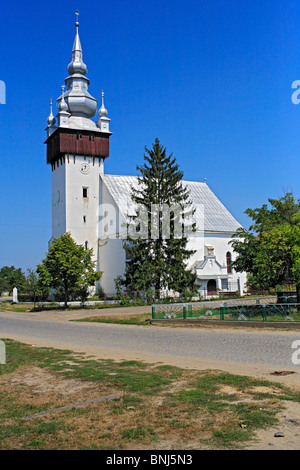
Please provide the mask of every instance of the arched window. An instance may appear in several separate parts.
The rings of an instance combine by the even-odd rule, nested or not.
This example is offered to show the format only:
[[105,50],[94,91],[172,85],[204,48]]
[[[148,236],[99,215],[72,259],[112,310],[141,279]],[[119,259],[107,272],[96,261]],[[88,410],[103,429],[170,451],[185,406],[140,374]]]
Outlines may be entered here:
[[232,260],[231,253],[229,252],[227,252],[226,256],[227,272],[229,274],[233,273],[232,272],[232,268],[231,266]]
[[88,241],[85,241],[85,248],[87,251],[88,247]]

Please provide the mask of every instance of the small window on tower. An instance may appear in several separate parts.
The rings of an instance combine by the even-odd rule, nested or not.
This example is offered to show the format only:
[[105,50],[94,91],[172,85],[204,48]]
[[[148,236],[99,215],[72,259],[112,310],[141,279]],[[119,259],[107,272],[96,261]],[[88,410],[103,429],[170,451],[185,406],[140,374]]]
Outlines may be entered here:
[[83,222],[86,223],[86,216],[84,214],[83,218]]
[[86,187],[81,188],[83,189],[83,198],[87,198],[88,196],[88,188]]
[[87,251],[88,247],[88,241],[85,241],[85,248]]

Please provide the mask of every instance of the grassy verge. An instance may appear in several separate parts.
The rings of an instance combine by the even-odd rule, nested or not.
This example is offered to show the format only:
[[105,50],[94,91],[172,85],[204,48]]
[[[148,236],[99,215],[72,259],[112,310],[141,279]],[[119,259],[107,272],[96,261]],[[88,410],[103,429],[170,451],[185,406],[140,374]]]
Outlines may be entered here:
[[33,305],[23,304],[15,304],[9,301],[5,301],[0,303],[0,311],[4,312],[8,311],[9,312],[23,313],[31,311],[33,307]]
[[121,324],[136,325],[143,326],[148,325],[152,317],[151,313],[144,313],[146,314],[126,315],[121,315],[115,314],[111,316],[95,316],[74,320],[71,321],[86,322],[106,323],[115,324]]
[[[7,364],[0,366],[0,449],[111,449],[116,450],[149,449],[238,449],[254,437],[256,430],[273,425],[276,421],[276,416],[286,400],[300,401],[300,395],[278,384],[210,370],[204,371],[185,370],[174,367],[130,361],[115,362],[111,360],[97,360],[75,353],[47,348],[39,348],[4,339],[7,350]],[[120,393],[122,397],[116,400],[100,402],[81,408],[76,408],[29,419],[32,414],[53,410],[58,408]]]

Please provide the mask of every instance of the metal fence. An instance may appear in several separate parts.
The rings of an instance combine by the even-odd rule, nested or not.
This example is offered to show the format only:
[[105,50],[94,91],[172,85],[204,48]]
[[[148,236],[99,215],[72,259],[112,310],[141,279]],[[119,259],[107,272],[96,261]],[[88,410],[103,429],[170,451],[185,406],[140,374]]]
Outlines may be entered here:
[[300,322],[300,304],[281,304],[260,302],[246,303],[236,302],[230,304],[224,301],[221,306],[214,303],[209,304],[205,303],[157,305],[152,305],[152,319],[190,319],[235,321],[275,321],[296,322]]

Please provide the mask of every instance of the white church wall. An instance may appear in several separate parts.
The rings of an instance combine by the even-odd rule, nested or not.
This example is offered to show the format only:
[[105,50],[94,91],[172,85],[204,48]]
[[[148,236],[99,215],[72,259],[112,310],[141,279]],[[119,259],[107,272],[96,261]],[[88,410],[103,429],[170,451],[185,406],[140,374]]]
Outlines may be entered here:
[[203,259],[204,255],[204,242],[205,238],[203,234],[195,234],[195,236],[190,237],[188,241],[187,248],[190,250],[195,250],[195,252],[189,259],[187,265],[189,269],[194,267],[195,263],[200,260]]
[[65,182],[66,178],[66,171],[64,162],[58,166],[56,163],[55,168],[52,172],[52,237],[57,238],[61,236],[66,230],[66,212],[65,208],[66,194],[66,186]]
[[123,248],[122,238],[118,238],[120,230],[119,221],[119,208],[100,177],[100,194],[99,199],[101,202],[101,213],[98,226],[99,232],[99,270],[103,272],[101,280],[101,286],[104,292],[108,295],[112,295],[116,293],[115,284],[114,279],[118,276],[123,276],[125,272],[125,251]]
[[[233,269],[231,274],[227,273],[226,255],[229,251],[234,261],[235,255],[229,242],[232,240],[231,234],[219,233],[205,234],[199,232],[190,238],[188,242],[188,249],[195,250],[195,252],[188,261],[189,268],[195,269],[197,264],[204,260],[208,253],[208,247],[212,247],[214,251],[214,255],[206,265],[202,271],[197,270],[198,277],[197,283],[203,296],[206,296],[207,290],[207,282],[213,278],[216,282],[217,289],[222,290],[229,285],[232,289],[237,290],[240,283],[242,293],[245,286],[246,276],[244,273],[236,273]],[[102,201],[105,201],[104,212],[106,215],[103,220],[101,236],[99,245],[100,269],[103,273],[101,284],[105,292],[110,294],[115,293],[115,286],[114,279],[120,275],[124,275],[125,269],[125,253],[121,239],[116,239],[116,232],[119,232],[118,219],[120,217],[118,207],[104,183],[102,193]],[[103,228],[107,227],[107,233]],[[106,208],[110,213],[105,212]]]
[[230,244],[229,243],[232,239],[232,235],[230,234],[213,234],[211,235],[207,235],[205,238],[205,247],[209,247],[209,246],[213,247],[214,251],[214,255],[216,256],[216,260],[222,265],[226,265],[226,256],[227,252],[231,253],[233,260],[233,250]]
[[101,286],[103,290],[106,294],[110,296],[116,294],[116,289],[114,280],[119,275],[123,276],[125,272],[125,252],[123,248],[122,241],[121,239],[108,239],[105,241],[99,241],[100,247],[100,270],[103,271],[103,275],[101,279]]
[[[66,207],[66,231],[70,232],[77,244],[85,245],[87,241],[87,247],[93,249],[94,260],[97,260],[98,246],[98,235],[97,231],[98,217],[99,193],[99,178],[100,168],[98,163],[94,165],[92,158],[80,156],[76,156],[74,163],[74,158],[71,154],[68,159],[66,156],[66,186],[67,190]],[[87,189],[87,197],[84,197],[83,188]],[[87,164],[88,167],[82,166]]]
[[196,254],[192,255],[188,263],[188,266],[191,267],[198,261],[204,260],[204,257],[208,255],[208,251],[207,247],[213,247],[214,251],[214,255],[218,263],[226,265],[226,254],[229,250],[232,255],[232,259],[234,259],[233,250],[229,243],[232,238],[230,234],[207,234],[197,234],[189,239],[188,244],[188,249],[196,250]]
[[99,214],[98,233],[99,239],[105,238],[117,238],[120,230],[119,223],[119,209],[117,204],[108,190],[105,184],[100,176],[99,197],[99,201],[100,209]]
[[216,280],[216,290],[225,290],[238,289],[242,295],[246,287],[246,273],[237,273],[233,268],[231,273],[227,273],[227,267],[226,256],[229,251],[233,262],[236,258],[236,255],[230,243],[232,239],[232,234],[219,234],[221,233],[209,234],[205,233],[204,236],[199,235],[191,237],[188,243],[188,248],[197,251],[189,260],[188,267],[195,269],[209,254],[209,249],[213,247],[213,256],[209,256],[207,263],[203,263],[203,267],[196,270],[197,274],[197,282],[201,294],[205,297],[207,294],[207,284],[210,279]]

